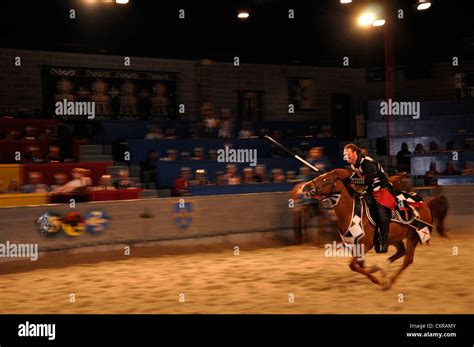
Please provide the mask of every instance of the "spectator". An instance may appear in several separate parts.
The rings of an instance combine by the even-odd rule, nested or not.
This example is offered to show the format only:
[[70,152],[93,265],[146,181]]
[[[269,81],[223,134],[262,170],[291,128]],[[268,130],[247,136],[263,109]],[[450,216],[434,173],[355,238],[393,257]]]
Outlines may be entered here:
[[217,171],[219,172],[216,172],[216,181],[217,185],[222,186],[228,185],[227,184],[227,180],[225,176],[225,172],[221,171]]
[[85,192],[86,186],[87,188],[88,180],[84,178],[86,171],[81,168],[74,168],[71,173],[73,178],[72,180],[61,186],[56,188],[52,192],[53,195],[64,194],[70,194],[81,193]]
[[277,141],[278,142],[282,141],[283,137],[283,132],[279,129],[273,129],[271,133],[271,137]]
[[197,148],[194,148],[194,156],[190,159],[193,160],[201,160],[205,159],[204,156],[204,152],[203,148],[199,147],[195,147]]
[[414,154],[417,155],[426,155],[427,153],[422,144],[420,143],[418,143],[415,147]]
[[296,183],[301,181],[296,177],[296,172],[294,171],[287,171],[287,177],[286,181],[289,183]]
[[245,167],[243,171],[243,183],[246,184],[251,184],[255,183],[254,176],[253,168],[249,167]]
[[219,126],[218,135],[219,138],[231,138],[232,136],[232,123],[230,114],[230,110],[227,108],[223,108],[221,111],[221,118],[219,122]]
[[321,173],[327,172],[331,170],[331,165],[329,161],[324,157],[323,152],[323,148],[321,147],[312,147],[309,152],[309,154],[306,160],[311,164],[321,171]]
[[441,153],[441,150],[438,145],[435,141],[431,141],[429,145],[429,154],[436,154]]
[[193,125],[190,130],[190,134],[189,134],[191,139],[199,139],[201,137],[200,132],[199,126]]
[[168,149],[167,152],[167,156],[160,159],[160,160],[165,161],[176,161],[178,159],[177,156],[177,150],[173,149]]
[[254,136],[254,134],[250,122],[245,122],[243,123],[243,127],[240,131],[239,134],[239,138],[249,139],[250,138]]
[[195,173],[195,180],[189,182],[190,185],[195,185],[200,186],[209,185],[209,181],[207,180],[206,171],[203,169],[197,169]]
[[99,185],[92,188],[94,190],[113,190],[117,189],[112,185],[112,180],[111,175],[102,175],[99,182]]
[[298,177],[297,177],[300,182],[306,182],[312,179],[312,178],[310,175],[310,170],[308,167],[304,166],[303,166],[299,168],[299,173]]
[[262,164],[258,164],[255,169],[254,180],[257,183],[265,183],[269,181],[266,173],[266,169],[264,165]]
[[28,175],[28,184],[23,185],[21,188],[21,192],[24,193],[34,193],[49,192],[49,188],[46,184],[42,183],[42,173],[40,172],[30,172]]
[[282,170],[279,168],[274,168],[272,171],[270,181],[274,183],[284,183],[285,181],[285,177]]
[[82,169],[83,173],[83,179],[86,187],[91,187],[93,184],[91,177],[90,179],[91,170],[87,169]]
[[63,162],[63,159],[61,155],[60,156],[61,150],[59,146],[49,146],[49,152],[46,156],[46,162],[51,163],[58,163]]
[[188,195],[189,193],[188,188],[188,184],[191,179],[191,172],[190,168],[186,167],[184,167],[180,169],[180,177],[175,179],[173,189],[173,195],[175,196],[179,196]]
[[42,163],[45,161],[44,160],[41,155],[40,147],[35,145],[34,146],[30,146],[27,148],[26,157],[24,162],[27,163]]
[[429,171],[425,172],[424,178],[424,182],[425,186],[437,186],[437,177],[440,173],[436,171],[436,163],[431,161]]
[[218,154],[217,155],[217,150],[215,149],[210,149],[208,152],[209,159],[212,160],[217,160]]
[[10,130],[6,138],[8,140],[17,140],[21,139],[21,132],[17,130]]
[[408,149],[408,146],[406,142],[403,142],[401,146],[401,150],[397,153],[397,168],[398,172],[410,172],[411,158],[411,153]]
[[466,138],[464,139],[463,150],[466,151],[472,151],[474,148],[474,138]]
[[237,173],[237,167],[233,164],[228,164],[226,167],[227,170],[225,176],[227,180],[227,184],[230,185],[237,185],[241,183],[241,180]]
[[36,140],[38,137],[37,133],[37,129],[35,127],[27,126],[25,129],[25,139],[28,140]]
[[191,156],[189,152],[181,152],[181,157],[180,155],[181,160],[191,160]]
[[174,128],[167,128],[165,131],[165,136],[164,134],[165,139],[170,140],[176,139],[176,133]]
[[203,100],[201,103],[201,119],[203,131],[203,137],[216,137],[217,135],[218,120],[216,116],[214,107],[212,103],[208,100]]
[[452,161],[448,163],[447,166],[446,170],[441,174],[445,175],[460,175],[461,173],[461,172],[456,170],[455,163]]
[[133,182],[130,180],[129,175],[129,171],[128,169],[124,169],[119,171],[118,178],[116,182],[115,180],[114,187],[117,189],[124,189],[133,188]]
[[333,137],[332,129],[331,126],[327,124],[322,126],[321,132],[319,132],[316,136],[316,138],[329,138]]
[[202,100],[201,102],[200,111],[201,115],[201,120],[203,120],[206,118],[211,116],[215,111],[214,112],[214,107],[211,101],[209,100]]
[[149,132],[145,135],[145,139],[150,140],[152,140],[163,139],[164,137],[162,133],[160,128],[157,126],[153,125],[149,127]]
[[61,186],[62,186],[68,182],[68,178],[66,174],[64,173],[56,173],[54,176],[55,184],[54,184],[50,186],[50,190],[53,191]]
[[449,152],[456,151],[458,150],[456,149],[454,141],[448,141],[446,144],[446,148],[445,152]]

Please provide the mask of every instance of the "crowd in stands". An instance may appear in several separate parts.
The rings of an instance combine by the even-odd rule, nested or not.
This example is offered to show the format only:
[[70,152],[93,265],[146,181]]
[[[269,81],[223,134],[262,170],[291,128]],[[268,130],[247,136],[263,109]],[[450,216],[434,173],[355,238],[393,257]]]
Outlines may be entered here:
[[[396,157],[397,163],[397,172],[410,172],[411,162],[411,157],[418,155],[435,155],[444,153],[463,152],[467,152],[474,151],[474,138],[466,138],[462,147],[456,147],[454,140],[446,143],[445,149],[442,149],[435,141],[431,141],[427,150],[421,143],[416,144],[413,152],[410,151],[406,142],[402,143],[401,148]],[[434,175],[472,175],[472,163],[467,161],[462,169],[458,168],[458,163],[455,161],[449,161],[447,164],[446,169],[440,172],[436,171],[436,162],[431,162],[429,170],[425,173],[428,177],[427,182],[434,182],[430,177]]]
[[[423,145],[419,142],[415,147],[413,153],[409,150],[407,143],[402,143],[401,149],[397,154],[397,171],[410,173],[411,161],[412,156],[423,155],[436,155],[446,153],[452,154],[454,152],[467,152],[474,151],[474,138],[465,138],[462,147],[456,147],[455,142],[449,140],[443,150],[435,141],[431,141],[428,149],[425,149]],[[424,175],[424,186],[436,186],[438,183],[438,176],[474,175],[474,165],[472,161],[467,161],[462,164],[454,160],[448,160],[448,161],[444,170],[436,167],[437,165],[435,161],[430,162],[429,168]]]
[[[234,138],[249,139],[270,135],[278,140],[285,138],[289,138],[296,137],[295,130],[290,128],[278,128],[269,129],[263,125],[261,128],[255,126],[254,122],[245,121],[238,124],[234,121],[229,108],[225,107],[221,108],[220,115],[218,115],[212,102],[208,100],[204,100],[201,104],[199,122],[193,125],[187,134],[177,134],[176,129],[169,125],[161,127],[155,124],[150,125],[147,132],[143,138],[149,140],[174,139],[186,137],[195,139],[206,138],[218,138],[227,139]],[[334,138],[330,124],[323,124],[321,125],[314,125],[305,129],[305,133],[300,136],[308,136],[318,138]]]
[[[225,171],[218,171],[214,180],[208,180],[205,168],[197,169],[194,173],[194,178],[192,170],[188,167],[182,167],[180,171],[180,177],[176,178],[173,187],[173,195],[180,196],[189,194],[189,188],[193,186],[214,185],[221,186],[247,184],[282,183],[292,183],[305,182],[314,178],[315,174],[306,166],[300,167],[298,173],[291,170],[285,172],[279,168],[274,168],[268,173],[264,164],[259,164],[254,167],[249,166],[245,167],[239,172],[238,167],[233,164],[228,164]],[[308,152],[306,160],[319,169],[321,173],[329,171],[334,167],[324,155],[323,147],[313,147]]]
[[91,190],[108,190],[136,188],[134,183],[130,180],[129,169],[123,169],[119,171],[117,179],[113,182],[111,175],[102,175],[99,180],[98,184],[94,185],[90,176],[92,171],[82,168],[74,168],[71,172],[71,180],[65,172],[59,172],[54,175],[54,184],[49,186],[43,182],[43,176],[41,172],[29,172],[27,176],[27,182],[20,187],[16,179],[11,180],[7,189],[1,192],[11,194],[26,193],[48,193],[52,196],[59,195],[84,195]]

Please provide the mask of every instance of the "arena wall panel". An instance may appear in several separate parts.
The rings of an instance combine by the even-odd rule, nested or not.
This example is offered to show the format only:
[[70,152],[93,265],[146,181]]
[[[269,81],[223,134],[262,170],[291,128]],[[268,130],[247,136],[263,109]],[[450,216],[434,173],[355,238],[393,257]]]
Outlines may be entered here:
[[[2,223],[0,234],[0,243],[37,243],[40,251],[67,249],[79,247],[178,239],[264,231],[290,230],[292,226],[291,212],[288,206],[289,193],[285,192],[270,193],[192,197],[187,197],[180,203],[184,203],[183,208],[179,207],[179,198],[171,198],[82,203],[71,209],[68,204],[36,206],[30,206],[19,208],[0,208],[0,219]],[[46,212],[55,213],[63,217],[69,212],[74,211],[78,212],[84,217],[92,210],[104,211],[110,218],[109,226],[100,234],[92,234],[87,231],[78,236],[68,236],[63,231],[47,236],[43,235],[36,224],[37,219]]]

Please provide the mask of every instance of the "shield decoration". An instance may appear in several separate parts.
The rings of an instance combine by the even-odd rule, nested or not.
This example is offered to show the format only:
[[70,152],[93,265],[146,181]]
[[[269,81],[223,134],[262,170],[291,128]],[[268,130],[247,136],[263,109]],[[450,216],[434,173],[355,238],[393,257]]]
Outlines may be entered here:
[[61,229],[62,225],[62,219],[60,215],[56,213],[52,212],[46,212],[37,219],[37,225],[39,230],[43,235],[48,236],[56,235]]
[[185,230],[187,229],[192,221],[192,203],[190,202],[182,202],[180,203],[176,203],[172,205],[173,222],[177,225],[180,229]]
[[85,227],[86,231],[92,234],[99,234],[105,231],[109,224],[110,218],[107,213],[101,210],[92,210],[87,213],[85,220]]

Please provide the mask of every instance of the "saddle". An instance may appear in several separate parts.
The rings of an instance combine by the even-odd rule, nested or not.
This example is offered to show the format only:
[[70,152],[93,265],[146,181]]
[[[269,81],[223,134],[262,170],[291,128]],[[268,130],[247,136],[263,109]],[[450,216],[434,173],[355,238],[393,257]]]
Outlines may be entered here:
[[[411,224],[415,218],[419,217],[419,212],[415,209],[418,208],[423,204],[422,198],[416,195],[414,196],[410,193],[402,192],[396,196],[397,204],[396,208],[392,212],[391,221],[403,224]],[[376,226],[375,219],[372,217],[372,213],[367,201],[363,199],[363,195],[357,194],[355,198],[357,198],[363,201],[365,211],[369,220],[372,225]]]
[[[418,234],[422,243],[426,243],[430,238],[430,232],[434,226],[420,219],[420,215],[417,209],[423,205],[423,199],[415,193],[411,193],[403,191],[394,197],[397,199],[397,206],[392,212],[391,221],[402,224],[407,225],[415,230]],[[376,227],[376,223],[371,215],[370,209],[366,200],[360,196],[353,199],[364,201],[363,202],[366,214],[371,224]]]

